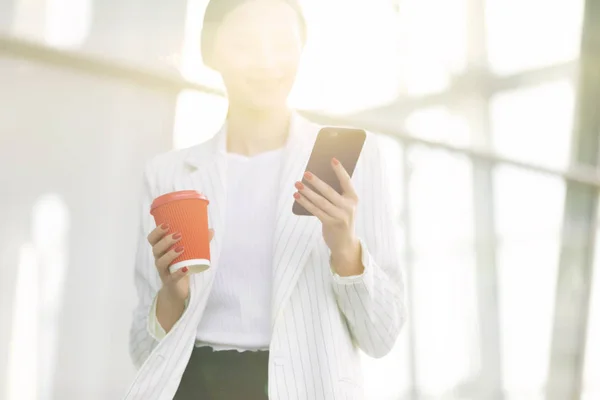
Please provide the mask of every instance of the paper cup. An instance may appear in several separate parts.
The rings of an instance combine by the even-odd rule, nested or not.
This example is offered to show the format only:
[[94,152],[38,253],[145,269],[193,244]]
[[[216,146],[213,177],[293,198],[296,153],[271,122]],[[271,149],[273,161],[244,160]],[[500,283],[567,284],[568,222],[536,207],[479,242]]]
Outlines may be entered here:
[[174,247],[181,246],[185,248],[183,253],[170,264],[169,268],[172,273],[184,267],[188,267],[190,273],[198,273],[207,270],[210,266],[210,246],[208,220],[208,199],[203,195],[193,190],[186,190],[169,193],[156,198],[152,203],[150,212],[153,216],[157,227],[165,223],[170,226],[168,234],[180,232],[182,237]]

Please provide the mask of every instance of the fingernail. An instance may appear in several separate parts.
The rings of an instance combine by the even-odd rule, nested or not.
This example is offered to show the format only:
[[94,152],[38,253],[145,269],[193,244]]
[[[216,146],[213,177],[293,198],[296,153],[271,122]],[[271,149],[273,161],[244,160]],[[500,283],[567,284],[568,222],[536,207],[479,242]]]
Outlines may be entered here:
[[313,177],[312,173],[311,173],[307,171],[306,173],[305,171],[304,177],[309,180],[313,178]]
[[184,250],[184,247],[183,246],[179,246],[175,248],[175,252],[180,253]]
[[296,182],[295,185],[295,186],[298,190],[302,190],[304,189],[304,185],[300,182]]
[[167,230],[169,227],[170,226],[166,223],[164,223],[160,226],[162,230]]
[[332,163],[337,166],[338,165],[341,163],[334,157],[333,159],[332,157]]
[[299,193],[295,192],[297,193],[293,193],[295,194],[293,195],[295,199],[300,199],[300,197],[301,197]]
[[177,233],[173,235],[173,239],[177,240],[181,238],[182,237],[181,233]]
[[185,274],[186,273],[188,272],[188,267],[183,267],[182,270]]

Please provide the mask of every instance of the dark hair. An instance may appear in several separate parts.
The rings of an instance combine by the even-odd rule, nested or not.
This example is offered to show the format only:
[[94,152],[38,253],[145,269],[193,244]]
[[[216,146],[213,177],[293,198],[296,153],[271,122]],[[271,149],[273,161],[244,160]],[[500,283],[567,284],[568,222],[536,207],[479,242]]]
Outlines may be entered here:
[[[232,11],[238,7],[252,0],[210,0],[206,8],[201,35],[201,52],[202,58],[205,64],[212,68],[213,67],[211,58],[213,50],[216,33],[224,18]],[[296,11],[299,20],[303,44],[306,40],[306,24],[304,16],[300,6],[297,0],[280,0],[291,6]]]

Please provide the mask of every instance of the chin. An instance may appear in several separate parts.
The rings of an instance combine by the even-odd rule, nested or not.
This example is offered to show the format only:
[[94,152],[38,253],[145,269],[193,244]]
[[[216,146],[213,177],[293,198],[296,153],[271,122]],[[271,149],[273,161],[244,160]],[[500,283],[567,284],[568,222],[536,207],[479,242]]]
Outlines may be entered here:
[[287,96],[265,97],[261,96],[257,96],[250,99],[248,103],[250,107],[256,111],[263,112],[273,111],[285,109],[287,108]]

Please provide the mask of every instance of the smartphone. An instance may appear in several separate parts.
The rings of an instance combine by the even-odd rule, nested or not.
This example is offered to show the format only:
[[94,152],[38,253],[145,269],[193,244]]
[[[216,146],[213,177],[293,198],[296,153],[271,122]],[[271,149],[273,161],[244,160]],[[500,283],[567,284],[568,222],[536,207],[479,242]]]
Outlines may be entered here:
[[[319,132],[311,153],[306,169],[318,177],[329,185],[339,193],[343,194],[339,180],[332,167],[331,160],[334,157],[339,160],[350,176],[352,176],[363,147],[366,137],[366,133],[363,129],[358,129],[335,127],[324,127]],[[295,215],[304,216],[309,216],[313,215],[295,200],[292,211]],[[303,176],[302,183],[314,190]]]

